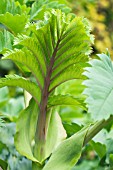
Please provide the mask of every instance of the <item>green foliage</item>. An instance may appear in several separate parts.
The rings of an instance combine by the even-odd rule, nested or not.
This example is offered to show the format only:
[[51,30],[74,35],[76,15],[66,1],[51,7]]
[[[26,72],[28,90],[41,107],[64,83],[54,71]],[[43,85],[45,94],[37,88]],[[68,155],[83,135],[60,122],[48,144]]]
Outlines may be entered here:
[[[83,161],[80,165],[74,166],[77,163],[81,155],[82,147],[93,138],[88,146],[96,151],[94,154],[95,164],[90,160],[88,169],[103,169],[103,161],[106,167],[113,168],[113,151],[112,147],[113,140],[111,136],[112,128],[112,109],[112,76],[113,66],[109,56],[104,54],[98,55],[99,59],[88,62],[91,51],[91,43],[93,43],[93,37],[90,33],[91,29],[87,19],[82,17],[78,17],[68,12],[72,11],[67,6],[68,2],[64,0],[60,1],[44,0],[46,1],[21,0],[17,1],[11,0],[3,0],[0,5],[0,38],[1,42],[0,49],[0,54],[3,54],[2,61],[12,60],[19,68],[22,72],[22,75],[11,74],[0,79],[0,87],[2,88],[0,91],[0,115],[4,115],[3,119],[10,122],[12,121],[16,123],[15,145],[18,152],[14,149],[14,142],[12,142],[10,146],[10,141],[6,140],[7,132],[3,131],[4,135],[3,141],[0,136],[0,158],[7,161],[11,170],[20,169],[24,170],[31,169],[31,161],[32,161],[32,170],[50,170],[57,169],[61,170],[80,169],[84,167],[87,161]],[[6,86],[20,87],[24,89],[24,100],[21,95],[15,99],[10,98],[8,88],[4,87]],[[106,133],[101,132],[94,139],[93,137],[107,124],[109,124]],[[90,11],[95,12],[91,6],[95,4],[94,1],[87,1],[91,4],[86,8]],[[84,92],[85,96],[81,93],[85,87],[81,85],[82,80],[87,79],[83,82],[87,86]],[[101,121],[93,122],[90,126],[85,126],[92,122],[92,117]],[[15,132],[11,132],[7,139],[13,139]],[[77,4],[81,4],[85,7],[87,3],[86,0],[83,0]],[[29,161],[25,158],[20,156],[17,152],[31,160]],[[87,109],[84,102],[85,98],[89,113],[87,114]],[[87,71],[83,74],[85,66]],[[1,127],[5,123],[1,121]],[[15,130],[14,124],[12,125],[13,130]],[[100,160],[96,161],[98,155]],[[13,155],[17,158],[13,160]],[[9,153],[10,157],[6,157]],[[105,139],[102,142],[101,138]],[[25,102],[25,107],[24,104],[23,99]],[[101,15],[96,15],[97,17]],[[1,131],[1,136],[3,135]],[[84,156],[81,157],[82,160]]]
[[[65,102],[61,105],[81,105],[78,103],[83,103],[82,100],[73,97],[73,96],[66,95],[64,99],[64,95],[57,95],[56,97],[53,95],[55,88],[66,81],[74,79],[84,79],[84,76],[82,76],[83,68],[87,65],[86,62],[91,51],[90,43],[92,42],[92,37],[90,34],[90,29],[87,20],[83,18],[76,17],[74,18],[72,14],[66,15],[59,10],[53,10],[50,12],[46,12],[44,16],[44,20],[28,26],[29,32],[32,31],[32,36],[20,35],[15,39],[15,45],[22,45],[21,49],[16,49],[8,51],[4,56],[3,59],[10,59],[17,63],[21,64],[28,68],[34,77],[36,81],[32,81],[17,75],[10,75],[0,80],[0,86],[3,87],[7,85],[10,86],[18,86],[23,88],[29,92],[33,96],[34,100],[32,100],[27,108],[21,113],[19,118],[17,121],[17,130],[15,138],[15,142],[17,150],[22,154],[33,161],[42,163],[54,150],[65,138],[66,134],[59,116],[58,114],[52,107],[60,105],[62,100]],[[70,160],[76,158],[76,160],[70,165],[72,168],[79,158],[81,153],[81,149],[76,152],[76,148],[72,156],[70,154]],[[81,148],[84,140],[84,134],[79,147]],[[74,135],[69,141],[74,144]],[[59,164],[59,168],[62,167],[63,162]],[[53,135],[54,134],[56,139],[54,143]],[[43,139],[46,134],[46,142]],[[60,153],[63,153],[63,149],[61,149]],[[64,143],[68,143],[67,139]],[[71,144],[68,149],[70,151]],[[52,158],[54,160],[54,153]],[[58,135],[60,131],[61,135]],[[65,50],[68,48],[68,51]],[[45,129],[45,132],[42,130]]]

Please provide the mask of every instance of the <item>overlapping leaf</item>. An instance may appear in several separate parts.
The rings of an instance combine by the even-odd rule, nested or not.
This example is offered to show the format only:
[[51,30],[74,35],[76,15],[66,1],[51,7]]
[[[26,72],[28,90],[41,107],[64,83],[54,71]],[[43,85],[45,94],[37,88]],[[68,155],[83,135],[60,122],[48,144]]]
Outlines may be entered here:
[[[36,158],[33,155],[33,147],[32,145],[34,138],[36,126],[36,124],[38,116],[39,109],[37,104],[34,101],[33,103],[33,99],[32,99],[29,105],[30,106],[25,109],[25,111],[24,109],[21,113],[17,123],[17,132],[15,138],[15,144],[17,149],[20,153],[28,158],[33,161],[38,162]],[[24,142],[21,141],[23,140]],[[32,109],[33,107],[33,111]]]
[[50,159],[46,165],[44,166],[43,170],[53,170],[53,166],[54,168],[54,170],[71,170],[77,162],[81,155],[81,152],[85,136],[87,132],[88,128],[87,126],[86,128],[85,128],[80,131],[63,142],[58,146],[58,147],[53,153]]
[[48,108],[54,107],[57,106],[72,106],[70,105],[74,106],[78,106],[81,107],[85,109],[85,105],[82,100],[81,100],[78,98],[74,98],[73,96],[67,95],[52,95],[54,96],[50,96],[48,102]]
[[100,54],[99,56],[98,54],[99,59],[94,59],[90,61],[90,63],[91,67],[86,68],[86,70],[84,73],[88,78],[88,80],[85,80],[84,83],[87,87],[85,91],[83,92],[88,96],[86,100],[86,101],[88,108],[89,113],[91,113],[91,114],[94,119],[95,120],[108,119],[110,115],[113,115],[113,103],[112,105],[113,97],[113,65],[109,55],[104,54]]

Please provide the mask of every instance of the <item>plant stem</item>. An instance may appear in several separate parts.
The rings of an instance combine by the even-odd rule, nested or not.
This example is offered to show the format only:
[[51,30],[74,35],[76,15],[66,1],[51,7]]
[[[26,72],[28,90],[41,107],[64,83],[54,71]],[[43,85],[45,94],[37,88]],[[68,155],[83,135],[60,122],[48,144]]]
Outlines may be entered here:
[[112,121],[113,121],[113,116],[110,116],[110,118],[106,120],[103,119],[103,120],[97,122],[93,125],[91,126],[86,135],[83,146],[87,144],[92,138],[106,126]]

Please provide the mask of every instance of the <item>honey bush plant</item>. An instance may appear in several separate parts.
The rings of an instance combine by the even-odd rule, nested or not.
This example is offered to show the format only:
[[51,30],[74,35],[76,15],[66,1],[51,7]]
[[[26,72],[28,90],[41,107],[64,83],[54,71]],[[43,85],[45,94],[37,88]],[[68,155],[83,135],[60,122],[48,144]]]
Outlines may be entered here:
[[[108,53],[98,55],[98,59],[90,60],[91,46],[93,42],[93,35],[91,35],[91,29],[88,21],[83,17],[78,17],[71,13],[69,8],[60,2],[44,1],[38,1],[34,2],[28,1],[25,2],[21,1],[4,1],[1,4],[0,24],[2,24],[0,37],[1,41],[1,54],[3,55],[2,60],[11,60],[18,66],[22,73],[21,75],[10,74],[0,79],[0,87],[9,86],[17,86],[24,89],[25,102],[26,106],[24,110],[20,112],[19,116],[16,120],[16,124],[15,145],[18,152],[27,158],[32,161],[32,170],[71,170],[79,160],[82,152],[82,148],[103,128],[113,120],[112,116],[113,112],[112,101],[113,95],[112,84],[113,66]],[[67,135],[65,127],[59,114],[62,106],[64,107],[69,106],[75,106],[81,108],[92,115],[93,121],[87,124],[70,137]],[[75,85],[75,80],[77,81],[82,80],[86,87],[83,93],[87,96],[87,98],[79,97],[68,92],[62,93],[66,86]],[[61,85],[63,85],[64,89],[60,89]],[[73,88],[78,88],[79,85]]]

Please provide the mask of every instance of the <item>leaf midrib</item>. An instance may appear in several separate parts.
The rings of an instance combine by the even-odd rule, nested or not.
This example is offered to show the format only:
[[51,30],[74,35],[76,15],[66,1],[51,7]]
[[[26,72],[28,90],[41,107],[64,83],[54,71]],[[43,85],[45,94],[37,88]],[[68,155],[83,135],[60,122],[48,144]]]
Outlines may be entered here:
[[54,64],[55,58],[58,48],[60,42],[60,38],[57,42],[57,43],[51,58],[49,67],[47,69],[47,74],[44,81],[44,86],[41,99],[40,107],[40,111],[37,123],[36,133],[35,137],[36,135],[36,141],[38,140],[45,141],[46,137],[46,127],[45,129],[46,123],[46,119],[47,105],[49,93],[50,80],[52,73],[52,69]]

